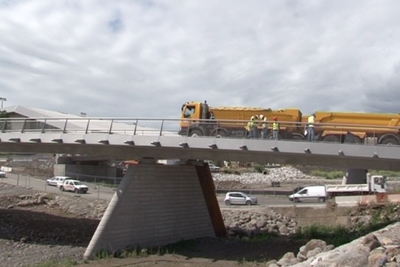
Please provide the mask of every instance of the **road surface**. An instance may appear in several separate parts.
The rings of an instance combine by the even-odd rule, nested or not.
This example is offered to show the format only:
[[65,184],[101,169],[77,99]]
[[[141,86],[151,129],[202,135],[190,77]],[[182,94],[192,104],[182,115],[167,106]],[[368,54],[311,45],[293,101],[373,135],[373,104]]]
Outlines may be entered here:
[[[61,194],[73,195],[76,193],[70,192],[65,192],[61,191],[56,187],[47,185],[46,180],[18,174],[7,173],[5,178],[0,178],[0,182],[8,183],[9,184],[23,186],[23,187],[39,191],[43,191],[56,194]],[[306,203],[294,203],[288,200],[287,196],[281,195],[260,195],[254,194],[253,196],[257,197],[259,203],[254,207],[266,206],[264,207],[293,206],[322,206],[327,205],[324,203],[316,203],[312,202]],[[108,187],[94,184],[90,183],[85,183],[89,188],[88,193],[84,194],[79,194],[81,197],[89,199],[97,199],[110,200],[115,193],[115,189]],[[217,196],[218,201],[221,208],[226,208],[224,201],[225,194],[220,192]],[[228,206],[231,208],[237,207],[238,208],[250,208],[255,206],[237,205],[235,206]]]

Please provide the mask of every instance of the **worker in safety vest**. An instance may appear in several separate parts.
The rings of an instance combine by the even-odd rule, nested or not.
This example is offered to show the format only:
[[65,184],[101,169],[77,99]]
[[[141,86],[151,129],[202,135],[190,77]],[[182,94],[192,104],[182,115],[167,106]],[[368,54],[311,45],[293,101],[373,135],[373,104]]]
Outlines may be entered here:
[[261,114],[259,118],[260,118],[261,122],[261,139],[265,139],[267,138],[268,130],[268,126],[267,117],[262,114]]
[[312,142],[314,139],[314,135],[315,119],[315,113],[308,117],[307,130],[307,138],[309,142]]
[[257,119],[258,121],[258,117],[257,115],[253,115],[250,120],[245,127],[248,132],[247,139],[257,138],[258,136],[258,124]]
[[252,130],[251,132],[253,121],[254,121],[254,117],[253,115],[250,119],[250,121],[248,121],[245,127],[246,131],[247,131],[246,138],[248,139],[252,138]]
[[273,136],[274,139],[277,140],[279,139],[279,127],[278,118],[275,116],[273,119],[274,121],[272,126]]

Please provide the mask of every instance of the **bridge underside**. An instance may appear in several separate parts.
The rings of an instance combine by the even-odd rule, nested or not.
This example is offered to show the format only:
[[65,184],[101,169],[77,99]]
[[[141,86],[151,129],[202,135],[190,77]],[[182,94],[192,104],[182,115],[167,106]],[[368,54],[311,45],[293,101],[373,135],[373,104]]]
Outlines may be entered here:
[[226,232],[216,196],[212,177],[208,165],[201,162],[190,162],[179,165],[165,165],[157,164],[153,161],[148,160],[137,165],[130,166],[119,187],[112,199],[85,253],[84,257],[88,259],[93,257],[96,253],[103,250],[112,251],[122,250],[128,247],[147,247],[160,246],[184,240],[209,236],[225,236]]

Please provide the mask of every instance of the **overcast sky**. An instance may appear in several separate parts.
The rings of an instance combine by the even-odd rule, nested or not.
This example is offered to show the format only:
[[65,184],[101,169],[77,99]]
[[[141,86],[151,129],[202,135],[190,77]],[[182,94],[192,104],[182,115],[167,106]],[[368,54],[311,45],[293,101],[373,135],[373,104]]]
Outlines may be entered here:
[[336,0],[329,1],[317,0],[249,0],[181,0],[156,1],[136,0],[59,0],[55,1],[25,0],[0,0],[0,97],[8,98],[4,106],[18,105],[76,114],[84,112],[89,116],[179,118],[181,104],[188,101],[207,101],[210,106],[252,106],[276,109],[297,106],[305,115],[317,111],[347,111],[399,113],[400,106],[400,1]]

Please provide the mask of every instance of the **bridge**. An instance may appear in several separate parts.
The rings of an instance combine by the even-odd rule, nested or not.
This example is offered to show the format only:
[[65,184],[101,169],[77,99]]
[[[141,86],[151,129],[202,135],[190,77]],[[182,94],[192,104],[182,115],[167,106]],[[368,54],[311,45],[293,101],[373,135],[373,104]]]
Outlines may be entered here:
[[[119,250],[131,245],[150,246],[159,246],[183,240],[206,236],[226,236],[225,227],[215,194],[211,173],[204,160],[219,160],[249,162],[328,166],[347,168],[400,170],[400,160],[399,146],[389,146],[354,144],[313,142],[294,140],[263,140],[209,137],[190,137],[177,135],[179,120],[127,118],[4,118],[0,119],[0,152],[71,154],[82,160],[117,160],[140,159],[140,164],[130,167],[110,203],[85,253],[85,257],[89,258],[101,250]],[[180,159],[176,165],[157,164],[157,159]]]

